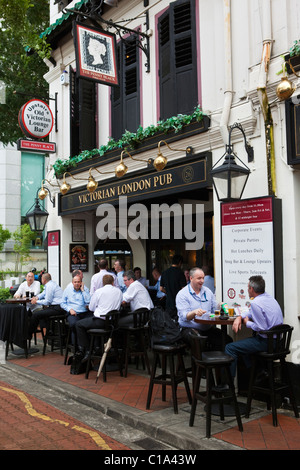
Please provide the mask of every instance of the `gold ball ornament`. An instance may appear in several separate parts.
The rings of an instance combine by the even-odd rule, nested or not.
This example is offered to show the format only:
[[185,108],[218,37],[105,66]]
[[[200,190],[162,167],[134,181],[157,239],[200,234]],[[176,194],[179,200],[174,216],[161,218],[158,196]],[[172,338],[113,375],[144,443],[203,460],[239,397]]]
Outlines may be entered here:
[[295,89],[292,84],[286,77],[282,77],[281,80],[281,81],[277,87],[276,92],[276,94],[280,101],[283,101],[288,99],[294,93]]

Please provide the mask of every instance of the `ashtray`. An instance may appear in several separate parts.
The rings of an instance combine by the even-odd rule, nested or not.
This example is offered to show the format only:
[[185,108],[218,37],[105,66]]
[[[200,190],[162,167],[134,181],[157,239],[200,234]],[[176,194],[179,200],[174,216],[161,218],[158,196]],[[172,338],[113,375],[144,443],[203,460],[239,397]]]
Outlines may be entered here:
[[228,320],[229,318],[229,316],[227,315],[221,315],[218,317],[222,320]]

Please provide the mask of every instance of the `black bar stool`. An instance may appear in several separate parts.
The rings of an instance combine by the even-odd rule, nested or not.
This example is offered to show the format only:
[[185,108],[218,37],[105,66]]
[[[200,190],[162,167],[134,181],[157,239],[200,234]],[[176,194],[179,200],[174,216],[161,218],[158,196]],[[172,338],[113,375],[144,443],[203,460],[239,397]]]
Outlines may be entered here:
[[[206,404],[206,437],[210,439],[211,433],[211,407],[213,403],[218,403],[220,407],[220,418],[224,421],[224,412],[223,405],[227,402],[233,402],[239,430],[243,432],[243,428],[233,382],[230,371],[230,366],[233,361],[232,357],[220,351],[205,351],[205,345],[208,338],[190,332],[191,348],[194,372],[195,376],[193,383],[193,395],[192,406],[190,415],[189,426],[193,426],[198,399]],[[221,370],[226,370],[229,389],[226,387],[216,386],[213,374],[220,374]],[[206,383],[206,391],[200,391],[200,384],[203,370],[205,371]]]
[[[157,345],[153,344],[152,351],[154,355],[153,360],[153,365],[150,378],[146,409],[150,409],[150,406],[154,384],[158,384],[162,385],[162,401],[166,401],[166,386],[172,386],[172,394],[174,413],[178,414],[177,393],[177,384],[184,382],[185,388],[189,402],[191,405],[192,399],[186,373],[183,358],[183,354],[185,350],[185,344],[172,346],[164,345]],[[160,355],[162,368],[161,374],[156,376],[156,369],[160,362]],[[174,360],[176,356],[178,360],[178,367],[176,372]],[[169,373],[167,373],[167,362],[169,359]]]
[[[276,395],[280,394],[283,399],[283,393],[289,395],[293,410],[296,418],[299,418],[299,414],[293,390],[292,382],[290,377],[289,372],[285,358],[290,353],[289,349],[293,327],[286,324],[282,324],[274,327],[267,331],[259,332],[266,335],[268,339],[268,351],[257,353],[252,356],[252,364],[247,404],[246,413],[246,417],[249,417],[252,398],[255,392],[261,393],[268,396],[268,410],[271,402],[273,426],[278,426],[276,404]],[[257,363],[262,360],[266,362],[267,368],[268,380],[257,383],[254,382],[257,374]],[[281,376],[280,381],[275,380],[274,368],[280,360],[281,372]]]

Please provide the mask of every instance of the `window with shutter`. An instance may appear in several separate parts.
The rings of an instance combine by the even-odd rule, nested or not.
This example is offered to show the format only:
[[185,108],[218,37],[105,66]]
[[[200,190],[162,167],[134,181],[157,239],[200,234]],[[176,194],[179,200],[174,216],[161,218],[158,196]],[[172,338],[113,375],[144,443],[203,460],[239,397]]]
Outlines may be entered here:
[[96,140],[96,87],[94,82],[79,78],[76,77],[76,73],[70,68],[70,141],[70,151],[72,156],[79,154],[82,150],[90,150],[95,148],[97,143]]
[[195,9],[195,0],[179,0],[170,4],[168,9],[160,17],[158,23],[159,51],[160,111],[160,119],[165,119],[169,117],[180,113],[187,114],[191,113],[198,104],[197,69],[196,38]]
[[117,58],[120,81],[120,87],[112,87],[111,92],[111,105],[112,127],[112,137],[116,139],[120,138],[123,133],[127,130],[134,133],[140,125],[140,101],[139,78],[139,56],[136,38],[131,37],[124,41],[120,41],[117,47]]

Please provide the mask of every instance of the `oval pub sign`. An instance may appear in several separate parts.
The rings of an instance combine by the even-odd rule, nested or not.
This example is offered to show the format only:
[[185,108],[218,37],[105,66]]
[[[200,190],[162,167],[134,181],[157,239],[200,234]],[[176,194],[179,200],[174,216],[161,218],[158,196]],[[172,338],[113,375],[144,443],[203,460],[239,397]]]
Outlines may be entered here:
[[50,108],[44,101],[37,99],[32,99],[23,105],[20,109],[18,119],[20,128],[27,136],[41,139],[49,135],[53,127],[54,122],[52,113]]

